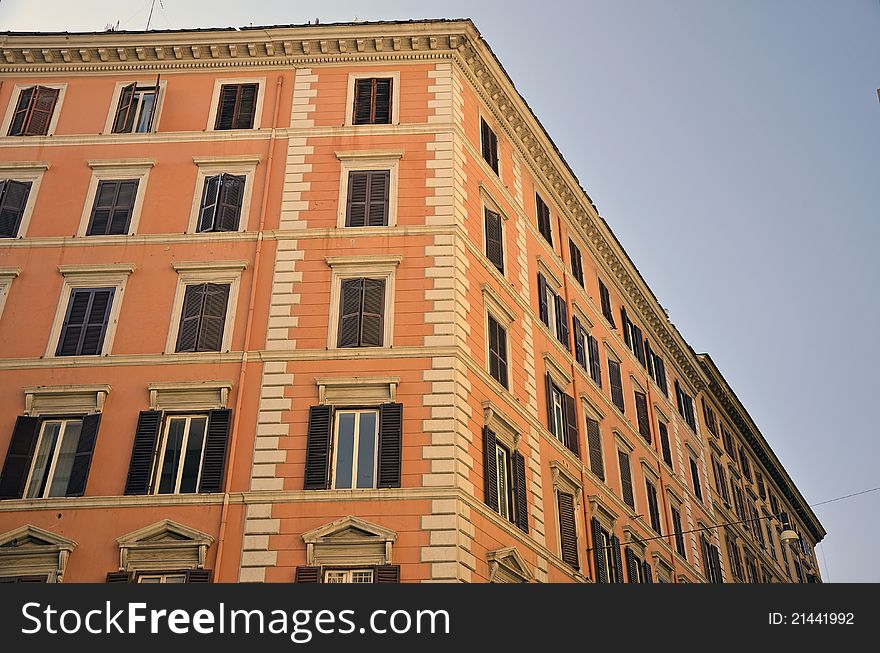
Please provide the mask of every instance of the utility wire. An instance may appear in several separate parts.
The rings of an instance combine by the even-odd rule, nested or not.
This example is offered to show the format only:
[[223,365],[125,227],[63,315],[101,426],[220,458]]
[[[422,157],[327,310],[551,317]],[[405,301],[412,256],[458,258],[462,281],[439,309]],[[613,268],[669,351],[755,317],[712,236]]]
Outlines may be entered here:
[[814,504],[810,504],[810,507],[815,507],[839,501],[853,497],[873,492],[880,490],[880,487],[875,487],[873,488],[854,493],[831,499]]

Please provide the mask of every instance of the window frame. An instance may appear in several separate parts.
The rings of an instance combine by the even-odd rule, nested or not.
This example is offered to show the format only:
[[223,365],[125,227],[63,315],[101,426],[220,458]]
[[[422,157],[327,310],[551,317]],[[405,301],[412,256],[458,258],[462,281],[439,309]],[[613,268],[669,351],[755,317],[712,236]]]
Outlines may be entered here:
[[383,345],[369,348],[378,350],[391,348],[393,344],[394,310],[394,295],[396,271],[403,257],[399,255],[380,255],[378,256],[336,256],[326,257],[325,261],[331,270],[331,279],[329,305],[329,316],[327,346],[328,350],[349,350],[353,348],[338,346],[338,333],[341,308],[341,288],[343,280],[357,278],[383,279],[385,283],[385,303],[383,317]]
[[34,210],[43,176],[50,166],[49,162],[37,161],[22,161],[20,162],[12,162],[0,163],[0,178],[18,182],[31,184],[27,200],[18,227],[17,234],[13,237],[0,237],[0,244],[8,240],[27,238],[27,232]]
[[[329,489],[334,490],[356,491],[373,490],[377,489],[380,417],[379,407],[367,407],[336,407],[333,411],[332,456],[330,468],[330,482]],[[375,413],[375,424],[372,475],[372,485],[368,488],[357,487],[357,454],[359,442],[359,435],[360,415],[367,412]],[[355,427],[352,451],[352,473],[351,486],[347,488],[337,488],[336,484],[339,426],[339,420],[340,414],[351,413],[355,414]]]
[[[638,513],[639,502],[635,488],[635,481],[632,458],[634,453],[634,448],[626,441],[622,437],[619,433],[615,432],[617,443],[617,456],[618,478],[620,486],[620,499],[624,505],[635,514]],[[623,467],[621,463],[621,455],[626,456],[629,471],[631,492],[633,501],[633,505],[628,504],[623,495]]]
[[[374,567],[364,567],[360,566],[341,568],[343,567],[330,567],[324,566],[321,570],[321,582],[325,584],[335,584],[327,580],[328,574],[342,574],[346,579],[336,584],[372,584],[376,582]],[[370,580],[356,583],[352,580],[355,573],[362,573],[367,571],[370,575]]]
[[[491,378],[500,384],[506,391],[510,392],[513,385],[513,371],[511,367],[511,358],[512,354],[510,332],[516,320],[517,316],[489,285],[484,283],[481,287],[483,298],[483,314],[485,353],[485,368]],[[489,329],[489,317],[496,321],[500,327],[505,330],[505,341],[506,349],[504,353],[506,366],[506,384],[503,384],[491,374],[491,359]]]
[[[215,79],[210,102],[205,132],[226,132],[260,130],[262,122],[263,106],[266,93],[267,85],[265,76],[258,77],[232,77]],[[227,85],[243,85],[246,84],[258,84],[254,113],[254,123],[250,129],[239,129],[219,130],[215,129],[220,97],[222,86]]]
[[11,291],[14,280],[19,276],[21,269],[17,267],[15,268],[0,268],[0,319],[2,319],[3,312],[9,295]]
[[[502,169],[500,153],[500,144],[497,130],[493,128],[494,120],[489,120],[484,112],[480,110],[478,123],[480,152],[479,159],[500,181],[502,175]],[[487,161],[483,154],[483,126],[484,122],[495,138],[495,156],[497,171],[493,168],[489,161]]]
[[[401,91],[400,82],[400,71],[375,70],[363,72],[349,72],[346,84],[346,97],[344,127],[354,127],[360,130],[374,128],[386,128],[400,124],[399,109]],[[391,112],[389,124],[354,124],[354,106],[356,79],[374,79],[391,79]]]
[[59,91],[53,110],[53,114],[49,122],[46,135],[30,136],[26,138],[47,138],[54,135],[63,105],[68,84],[66,82],[53,84],[49,83],[16,83],[13,87],[7,109],[0,127],[0,138],[25,138],[24,136],[10,136],[9,132],[21,92],[33,87],[40,86],[46,88],[55,89]]
[[165,98],[167,91],[167,81],[160,78],[152,124],[150,132],[113,132],[113,128],[123,89],[134,82],[139,86],[143,83],[144,87],[150,85],[155,86],[155,78],[148,80],[136,80],[132,79],[123,81],[116,81],[110,102],[107,117],[102,134],[107,135],[124,137],[125,136],[134,136],[140,134],[153,134],[158,132],[157,128],[160,120]]
[[[111,238],[116,239],[137,234],[150,172],[155,163],[153,159],[121,159],[117,160],[89,160],[88,164],[92,171],[91,178],[86,193],[80,220],[76,233],[76,237],[95,238]],[[137,180],[137,188],[128,227],[125,234],[99,234],[87,236],[91,220],[92,211],[97,197],[97,192],[100,182],[107,181],[130,180]]]
[[[22,499],[33,500],[52,498],[64,498],[68,494],[55,495],[49,494],[55,474],[62,444],[67,432],[68,425],[73,422],[78,422],[80,426],[80,437],[82,432],[83,416],[68,416],[41,416],[38,435],[34,445],[34,449],[29,471],[24,484],[24,489],[22,493]],[[42,492],[36,496],[28,496],[29,488],[32,482],[37,463],[37,454],[45,436],[46,426],[52,423],[60,423],[61,427],[46,466],[45,472],[46,476],[45,485]],[[76,453],[74,449],[74,459]]]
[[[162,429],[159,442],[154,453],[154,459],[150,491],[149,496],[178,496],[182,494],[196,494],[200,493],[201,473],[204,462],[208,432],[209,416],[207,412],[183,411],[185,412],[166,412],[163,416]],[[167,448],[168,436],[173,420],[186,419],[185,433],[181,444],[181,449],[184,453],[189,442],[191,422],[194,418],[205,419],[205,425],[198,468],[196,474],[196,489],[192,492],[181,493],[180,489],[183,467],[185,460],[185,455],[181,455],[175,475],[174,491],[159,494],[159,485],[164,465],[165,453]]]
[[[340,164],[340,177],[336,228],[349,230],[354,229],[359,230],[384,229],[398,226],[399,162],[404,155],[403,150],[365,150],[361,151],[338,151],[334,153]],[[379,227],[346,227],[349,185],[349,176],[352,171],[369,171],[372,170],[389,170],[389,191],[387,225]],[[360,127],[369,127],[369,125],[357,126]]]
[[[256,170],[261,160],[260,155],[243,155],[239,156],[203,157],[193,157],[193,162],[197,167],[197,171],[190,214],[185,233],[201,236],[215,237],[219,234],[226,233],[230,234],[246,232],[248,227]],[[205,187],[206,179],[223,173],[245,177],[244,187],[238,229],[234,231],[222,231],[198,232],[198,227],[201,205]]]

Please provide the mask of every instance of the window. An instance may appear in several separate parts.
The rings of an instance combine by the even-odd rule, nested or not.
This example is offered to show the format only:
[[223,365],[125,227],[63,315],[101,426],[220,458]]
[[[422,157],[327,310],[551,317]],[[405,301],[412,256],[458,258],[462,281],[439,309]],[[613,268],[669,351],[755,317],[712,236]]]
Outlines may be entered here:
[[690,428],[696,433],[696,422],[693,407],[693,397],[682,390],[677,379],[675,383],[676,396],[678,411]]
[[259,83],[243,83],[239,84],[221,84],[214,127],[215,130],[251,129],[255,127],[255,117],[257,109],[257,99],[259,87]]
[[746,555],[746,563],[747,579],[749,583],[755,584],[760,582],[758,575],[757,567],[754,558],[750,555]]
[[635,390],[634,395],[636,410],[638,429],[641,436],[650,444],[652,440],[648,410],[647,397],[645,393]]
[[604,461],[601,439],[600,425],[598,421],[588,416],[586,419],[587,431],[587,440],[589,452],[589,460],[590,470],[600,479],[605,480]]
[[751,483],[752,481],[751,467],[750,464],[749,459],[744,448],[740,446],[739,454],[743,476]]
[[215,232],[238,231],[239,227],[246,184],[246,176],[223,173],[205,177],[196,230],[198,232]]
[[134,83],[126,85],[120,90],[119,99],[112,126],[112,133],[148,133],[152,131],[158,103],[157,101],[160,87],[158,75],[155,85],[145,86]]
[[48,134],[53,121],[54,111],[60,95],[60,89],[41,86],[33,86],[33,87],[21,89],[18,97],[18,101],[15,107],[8,133],[9,136],[43,136]]
[[706,535],[701,535],[701,546],[705,576],[710,583],[723,583],[721,570],[720,555],[717,547],[710,543]]
[[482,156],[492,170],[499,175],[498,143],[496,135],[485,120],[481,117],[481,146]]
[[609,291],[601,279],[598,280],[600,295],[600,300],[602,313],[611,326],[615,328],[615,325]]
[[662,457],[665,463],[674,471],[674,469],[667,424],[662,421],[658,421],[658,429],[660,440]]
[[138,179],[132,179],[118,180],[99,180],[86,235],[123,235],[128,233],[138,188]]
[[343,348],[352,347],[383,347],[385,294],[385,279],[353,278],[343,280],[341,284],[341,301],[340,306],[337,347]]
[[772,514],[774,517],[778,517],[780,513],[779,505],[777,497],[773,494],[769,494],[769,500]]
[[527,491],[525,477],[525,460],[522,454],[505,446],[498,438],[494,430],[488,425],[483,428],[484,450],[484,479],[486,504],[495,512],[527,533],[528,529]]
[[227,309],[230,292],[230,284],[206,283],[186,285],[177,337],[176,352],[220,352],[223,347]]
[[115,288],[78,288],[71,291],[55,355],[62,356],[100,355],[103,350],[104,339],[110,316]]
[[180,583],[187,583],[187,575],[184,571],[183,573],[160,573],[156,574],[150,573],[142,573],[137,576],[137,583],[151,584]]
[[611,398],[615,406],[623,413],[625,413],[625,407],[621,376],[620,363],[610,357],[608,358],[609,378]]
[[542,272],[538,272],[539,318],[553,332],[556,337],[566,348],[570,350],[569,340],[568,309],[565,299],[554,291],[548,283],[546,277]]
[[679,509],[675,506],[671,506],[671,517],[674,534],[675,546],[677,553],[686,559],[686,551],[681,516]]
[[501,516],[506,518],[510,517],[512,510],[510,498],[509,458],[509,454],[506,448],[496,443],[495,460],[495,464],[497,476],[497,497],[499,510],[498,511]]
[[508,389],[507,335],[507,330],[501,326],[497,320],[490,314],[488,317],[488,335],[489,367],[490,375],[504,387]]
[[743,578],[743,571],[739,547],[734,537],[728,534],[727,538],[728,550],[731,566],[732,575],[737,579],[742,580]]
[[624,501],[630,508],[635,509],[635,502],[633,489],[632,476],[630,464],[630,456],[628,452],[618,449],[618,457],[621,485],[621,495]]
[[761,499],[766,499],[767,494],[763,476],[761,472],[756,472],[756,482],[758,490],[758,493]]
[[620,543],[618,538],[609,531],[597,518],[593,516],[591,523],[593,538],[593,550],[596,572],[595,583],[622,583],[622,562],[620,556]]
[[626,309],[622,305],[621,310],[621,315],[622,329],[625,343],[631,350],[637,359],[643,366],[647,368],[647,361],[645,353],[645,342],[643,338],[641,329],[632,322],[629,318]]
[[550,406],[551,410],[550,419],[550,430],[559,440],[564,442],[566,434],[565,426],[563,398],[565,395],[558,387],[551,383],[550,394]]
[[722,421],[721,426],[721,431],[724,448],[727,453],[734,459],[734,463],[736,463],[735,448],[733,443],[733,439],[731,434],[726,427]]
[[574,314],[572,318],[575,348],[575,357],[578,363],[585,369],[596,384],[601,388],[601,366],[599,355],[598,341],[589,334],[584,326],[582,321]]
[[656,486],[650,481],[646,479],[646,492],[648,509],[651,527],[657,534],[662,534],[661,524]]
[[694,493],[697,498],[702,502],[703,498],[698,466],[696,462],[693,458],[690,458],[690,467],[692,484]]
[[577,539],[577,533],[574,495],[557,490],[557,504],[559,521],[561,557],[563,561],[575,570],[579,570],[579,561]]
[[629,583],[653,583],[650,564],[646,560],[642,560],[633,550],[630,546],[625,546],[625,556]]
[[0,237],[15,238],[18,234],[27,203],[28,197],[32,186],[32,182],[24,182],[8,179],[0,180]]
[[348,183],[345,220],[345,227],[372,227],[389,226],[389,209],[391,174],[389,170],[351,170],[348,174]]
[[553,242],[552,235],[552,231],[549,208],[543,200],[540,195],[536,193],[536,209],[538,230],[544,238],[550,245],[552,248]]
[[203,462],[204,448],[207,424],[207,415],[176,415],[167,417],[161,448],[159,452],[156,476],[157,480],[154,491],[157,494],[169,494],[194,493],[198,491],[198,483]]
[[713,468],[716,485],[719,494],[724,501],[729,504],[730,500],[725,469],[722,463],[717,459],[713,457]]
[[355,80],[354,99],[352,124],[356,125],[375,124],[392,124],[392,106],[393,80],[389,78],[361,78]]
[[714,411],[703,396],[701,400],[704,414],[704,418],[708,429],[711,434],[717,437],[717,420]]
[[578,442],[579,432],[574,399],[563,391],[548,371],[546,376],[547,394],[548,426],[551,433],[571,451],[576,455],[579,455],[579,446]]
[[668,388],[667,384],[664,360],[651,348],[647,338],[645,343],[647,367],[648,373],[662,391],[664,395],[668,396]]
[[485,238],[486,256],[499,271],[504,275],[504,257],[502,216],[486,207],[484,211],[485,231]]
[[335,416],[336,423],[334,444],[333,481],[332,487],[337,489],[376,488],[376,467],[378,424],[379,410],[337,410]]
[[575,244],[573,240],[569,239],[569,244],[571,263],[571,268],[572,274],[581,286],[585,288],[582,257],[580,249]]
[[81,419],[68,419],[66,420],[47,420],[42,423],[33,458],[32,465],[23,498],[66,497],[80,438],[83,424]]
[[374,583],[374,569],[328,569],[324,571],[323,583],[346,583],[351,584]]

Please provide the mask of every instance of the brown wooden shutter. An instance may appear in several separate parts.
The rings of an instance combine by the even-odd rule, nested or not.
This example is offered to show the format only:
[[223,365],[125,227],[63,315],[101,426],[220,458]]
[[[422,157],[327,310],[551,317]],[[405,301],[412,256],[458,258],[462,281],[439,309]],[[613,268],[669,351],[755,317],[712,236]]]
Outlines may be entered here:
[[36,87],[30,87],[20,91],[17,104],[13,116],[8,134],[10,136],[21,136],[25,122],[29,114],[31,105],[31,100],[33,99]]
[[609,358],[608,360],[609,374],[609,380],[611,391],[611,397],[612,401],[622,413],[625,413],[625,406],[620,367],[620,363]]
[[363,294],[361,322],[360,346],[382,346],[384,333],[385,279],[363,279]]
[[375,568],[374,578],[376,583],[400,583],[400,565],[380,565]]
[[640,328],[634,324],[630,323],[632,338],[632,349],[637,359],[642,364],[643,368],[647,366],[644,348],[644,340],[642,332]]
[[83,418],[80,435],[69,478],[65,496],[71,497],[84,495],[101,419],[101,413],[87,415]]
[[648,413],[647,398],[645,394],[638,391],[634,391],[634,395],[639,433],[644,437],[646,441],[650,444],[652,440],[651,434],[650,423]]
[[614,321],[609,292],[607,288],[600,278],[598,281],[599,286],[601,306],[603,315],[612,327],[616,326]]
[[304,490],[320,490],[329,488],[329,477],[332,427],[333,420],[332,407],[327,405],[310,406],[307,441],[304,477]]
[[485,221],[486,256],[499,271],[503,274],[504,268],[502,234],[502,219],[500,215],[486,208],[485,211]]
[[153,132],[154,121],[160,97],[161,88],[160,83],[160,75],[157,74],[155,85],[155,92],[153,98],[153,102],[150,109],[150,112],[145,131],[145,133],[149,133]]
[[494,378],[506,388],[508,387],[508,373],[506,331],[490,314],[488,320],[489,344],[489,359],[490,375]]
[[369,171],[350,171],[347,197],[346,216],[346,227],[362,227],[367,225],[367,212],[370,175]]
[[516,526],[525,533],[529,533],[528,516],[528,494],[526,480],[525,459],[522,453],[515,451],[512,454],[512,467],[514,479],[514,493],[516,517]]
[[600,523],[594,516],[591,520],[591,527],[593,546],[593,554],[595,569],[595,574],[594,581],[597,583],[608,583],[609,581],[605,562],[607,553],[602,536],[602,529]]
[[33,458],[34,451],[39,433],[41,421],[39,417],[23,416],[18,416],[15,424],[0,477],[0,499],[17,499],[22,498]]
[[694,492],[698,499],[702,500],[703,499],[701,486],[698,468],[697,464],[691,457],[690,462],[690,466],[693,485]]
[[560,532],[561,556],[564,562],[577,571],[579,568],[576,525],[574,506],[574,499],[573,495],[563,492],[557,492],[557,500],[559,516]]
[[352,121],[354,125],[371,124],[373,115],[373,107],[374,79],[355,79],[355,92],[353,112],[353,119]]
[[13,180],[2,180],[0,184],[0,237],[6,237],[13,238],[17,236],[31,187],[31,182],[21,182]]
[[623,568],[620,551],[621,549],[619,538],[615,535],[611,535],[611,546],[614,563],[615,577],[614,583],[624,583],[623,572]]
[[549,327],[549,317],[546,279],[542,273],[538,271],[537,280],[539,303],[539,317],[544,324]]
[[625,548],[625,558],[627,571],[628,583],[639,583],[639,575],[638,571],[639,567],[639,562],[631,548],[627,545]]
[[135,108],[136,100],[135,92],[137,87],[137,83],[132,83],[127,85],[121,90],[119,102],[116,113],[112,130],[112,133],[128,133],[132,132],[136,112]]
[[481,120],[481,136],[482,154],[484,159],[493,171],[498,174],[499,170],[498,163],[498,153],[497,136],[482,117]]
[[212,578],[212,570],[208,569],[189,569],[186,574],[186,583],[210,583]]
[[222,175],[213,175],[205,178],[197,228],[197,232],[207,232],[215,229],[220,193]]
[[377,464],[377,488],[401,488],[402,446],[403,405],[399,403],[385,403],[380,405]]
[[653,583],[653,579],[651,567],[648,561],[646,560],[642,562],[643,568],[643,575],[645,583]]
[[340,312],[337,342],[337,347],[356,347],[359,343],[361,310],[362,312],[363,278],[341,280]]
[[545,376],[545,381],[547,405],[548,429],[555,436],[560,439],[564,437],[564,434],[560,433],[556,433],[553,406],[553,392],[554,384],[549,371]]
[[486,504],[495,512],[499,512],[496,452],[496,435],[488,426],[484,426],[483,431],[484,457],[484,496]]
[[552,246],[553,242],[552,237],[552,229],[549,208],[538,193],[536,193],[536,210],[538,221],[538,229],[547,242]]
[[315,584],[321,582],[321,568],[317,566],[296,566],[294,583],[302,583]]
[[620,310],[621,322],[621,327],[626,345],[630,348],[632,348],[631,324],[628,318],[627,312],[624,306],[621,306]]
[[622,451],[618,450],[618,456],[621,480],[621,494],[624,501],[628,506],[634,509],[635,505],[629,455]]
[[392,116],[393,78],[381,78],[373,80],[372,124],[391,124]]
[[674,469],[673,462],[668,434],[668,430],[666,424],[662,422],[658,422],[658,429],[660,437],[660,441],[663,460],[669,467]]
[[651,527],[657,534],[662,534],[658,502],[657,489],[651,482],[646,480],[646,493],[649,517]]
[[237,231],[239,228],[246,177],[241,175],[222,174],[220,182],[220,190],[214,226],[214,231]]
[[600,425],[598,421],[587,417],[586,419],[590,469],[600,479],[605,480],[604,464],[601,441]]
[[598,342],[592,335],[588,335],[587,338],[589,352],[590,372],[590,376],[596,383],[600,389],[602,388],[601,365]]
[[115,289],[111,288],[101,288],[97,289],[72,289],[56,352],[56,356],[96,355],[101,353]]
[[48,130],[59,93],[58,89],[37,86],[34,90],[22,128],[21,135],[30,136],[48,135]]
[[161,411],[148,410],[140,412],[137,423],[124,493],[126,495],[144,495],[149,494],[153,460],[157,448],[159,433],[163,415]]
[[217,352],[221,351],[230,286],[226,284],[220,284],[206,283],[204,291],[204,301],[200,318],[199,333],[197,351],[204,352],[212,351]]
[[199,493],[217,493],[223,490],[228,443],[232,423],[231,418],[231,410],[223,408],[209,411],[206,440],[199,487]]
[[133,573],[125,571],[115,571],[111,572],[108,572],[106,578],[106,583],[129,583],[133,582]]
[[134,206],[138,184],[138,180],[109,180],[99,181],[87,231],[87,235],[123,235],[127,233]]
[[193,352],[197,351],[201,318],[207,283],[188,285],[185,290],[177,339],[176,352]]
[[557,339],[564,345],[566,349],[570,351],[568,317],[568,308],[565,299],[560,295],[556,295],[556,329]]
[[565,434],[565,445],[577,456],[579,456],[579,431],[575,400],[569,394],[563,394],[563,401],[565,424],[566,433]]
[[572,327],[574,343],[575,358],[577,362],[583,368],[587,370],[585,333],[580,322],[577,315],[572,314]]
[[572,239],[569,239],[569,244],[572,274],[581,286],[584,287],[585,282],[584,281],[582,257],[580,250],[576,245]]
[[233,129],[252,129],[254,124],[258,88],[258,84],[241,84],[237,86],[237,96]]
[[390,190],[390,171],[386,170],[369,171],[369,193],[367,207],[367,215],[366,222],[367,226],[375,227],[388,226],[388,221]]

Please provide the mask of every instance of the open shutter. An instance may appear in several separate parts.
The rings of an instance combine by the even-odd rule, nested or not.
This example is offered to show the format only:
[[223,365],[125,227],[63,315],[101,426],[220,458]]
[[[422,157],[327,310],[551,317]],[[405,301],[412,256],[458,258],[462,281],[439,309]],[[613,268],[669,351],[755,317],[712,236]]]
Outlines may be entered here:
[[188,285],[185,291],[177,340],[176,352],[192,352],[197,351],[197,347],[201,317],[203,310],[204,299],[208,283]]
[[621,412],[625,412],[625,406],[622,385],[620,365],[617,361],[613,361],[609,357],[608,361],[609,371],[609,380],[611,388],[611,395],[612,401],[618,408]]
[[186,583],[210,583],[212,576],[212,570],[208,569],[189,569],[186,574]]
[[668,430],[666,424],[662,422],[658,422],[658,428],[660,436],[660,441],[663,460],[671,469],[673,466],[672,456],[668,434]]
[[26,117],[22,131],[22,135],[47,135],[54,109],[59,93],[58,89],[49,88],[37,86],[34,90],[31,100],[27,117]]
[[388,225],[389,198],[390,188],[390,172],[386,170],[369,172],[369,195],[367,209],[367,226],[376,227]]
[[316,566],[296,566],[294,583],[302,583],[315,584],[321,582],[321,578],[320,567]]
[[146,126],[145,133],[151,133],[153,130],[154,121],[157,108],[159,102],[161,89],[160,84],[160,76],[158,73],[157,76],[155,86],[155,90],[148,120]]
[[621,479],[621,492],[623,500],[629,507],[634,509],[635,505],[629,455],[622,451],[618,450],[618,455]]
[[601,361],[599,351],[598,342],[592,335],[588,335],[587,338],[589,352],[590,370],[591,377],[601,389],[602,386],[601,371]]
[[654,583],[653,578],[651,566],[647,560],[642,562],[643,568],[643,575],[645,583]]
[[212,231],[215,229],[222,175],[213,175],[215,176],[206,177],[203,192],[197,228],[197,232],[203,232]]
[[13,180],[0,181],[0,237],[8,237],[13,238],[17,236],[31,187],[31,182],[21,182]]
[[652,439],[648,411],[647,398],[645,394],[635,390],[634,394],[638,426],[639,432],[650,445]]
[[218,105],[215,126],[215,130],[226,130],[234,128],[234,121],[238,100],[238,93],[239,85],[222,85]]
[[24,135],[23,130],[25,122],[30,112],[31,102],[35,94],[36,87],[31,87],[20,91],[17,104],[13,116],[8,134],[10,136],[17,136]]
[[237,231],[239,227],[245,183],[245,175],[238,175],[222,174],[220,182],[220,190],[215,223],[215,231]]
[[587,369],[584,332],[580,321],[576,315],[572,315],[572,327],[574,335],[575,357],[576,361],[585,369]]
[[483,431],[484,455],[484,479],[485,501],[487,505],[495,512],[499,512],[498,486],[496,455],[496,435],[488,426],[484,426]]
[[135,106],[136,98],[135,93],[137,86],[136,82],[127,85],[122,89],[112,130],[112,133],[128,133],[132,131],[135,117]]
[[79,355],[97,355],[101,353],[114,294],[114,289],[96,289],[91,291],[92,296],[87,319],[78,351]]
[[358,125],[367,124],[371,124],[372,114],[373,87],[374,79],[355,79],[355,94],[353,112],[353,124]]
[[367,200],[370,177],[369,172],[365,171],[350,171],[347,197],[346,216],[346,227],[362,227],[367,225]]
[[130,462],[124,493],[126,495],[144,495],[149,493],[151,477],[153,458],[157,448],[159,432],[162,421],[162,411],[147,410],[139,413]]
[[108,572],[106,578],[106,583],[129,583],[133,582],[133,573],[125,571],[115,571],[111,572]]
[[612,327],[616,327],[614,320],[609,291],[600,278],[598,281],[600,293],[600,299],[603,315]]
[[600,426],[598,421],[587,417],[586,421],[587,429],[587,438],[588,444],[590,469],[600,479],[605,480],[604,467],[604,462],[602,452]]
[[597,583],[608,583],[607,571],[605,563],[606,557],[606,552],[601,534],[601,526],[597,518],[593,517],[591,520],[591,530],[593,546],[593,554],[595,570],[595,576],[594,581]]
[[581,252],[575,244],[573,240],[569,239],[569,243],[572,274],[581,286],[584,287],[584,282],[582,260]]
[[577,571],[579,568],[575,514],[574,507],[574,498],[571,494],[563,492],[557,492],[557,499],[559,515],[560,533],[561,556],[564,562]]
[[639,575],[638,571],[639,563],[635,555],[629,546],[625,546],[625,555],[628,583],[639,583]]
[[87,415],[83,419],[79,440],[72,466],[65,496],[70,497],[83,496],[86,485],[101,419],[101,413]]
[[564,345],[566,349],[570,351],[568,317],[568,309],[566,301],[560,294],[555,297],[556,307],[556,327],[557,339]]
[[402,421],[403,405],[399,403],[385,403],[380,405],[379,418],[377,488],[401,488],[402,444]]
[[25,485],[30,469],[39,432],[41,420],[37,417],[25,416],[18,416],[16,421],[0,477],[0,499],[17,499],[23,496]]
[[542,322],[549,327],[549,314],[547,300],[547,286],[545,278],[541,272],[538,272],[538,280],[539,312],[539,316]]
[[353,279],[346,279],[341,282],[341,301],[337,343],[337,347],[355,347],[359,345],[360,321],[362,308],[363,288],[364,279],[357,278]]
[[621,548],[619,539],[616,535],[612,535],[611,540],[611,545],[614,562],[615,578],[615,583],[624,583],[623,572],[623,567],[620,550]]
[[222,491],[225,471],[228,443],[231,425],[231,410],[223,408],[209,411],[204,455],[199,486],[199,493],[216,493]]
[[525,462],[523,454],[518,451],[514,451],[512,455],[512,462],[514,481],[514,496],[516,508],[516,526],[526,533],[529,533],[528,518],[528,497],[526,481]]
[[485,211],[485,225],[486,253],[487,257],[502,274],[504,273],[503,248],[502,239],[502,220],[500,215],[486,208]]
[[548,371],[545,376],[548,425],[548,430],[554,435],[559,438],[564,437],[564,434],[559,434],[555,432],[555,425],[553,403],[553,389],[554,385],[551,376]]
[[376,567],[374,577],[376,583],[400,583],[400,565],[380,565]]
[[238,103],[234,127],[236,129],[252,129],[254,124],[258,84],[243,84],[238,87]]
[[221,352],[230,285],[226,284],[205,283],[203,311],[201,317],[197,351],[203,352],[210,351]]
[[374,86],[373,111],[372,120],[373,124],[390,124],[392,116],[392,104],[393,82],[392,78],[373,79]]
[[320,490],[329,488],[329,477],[332,419],[332,407],[327,405],[310,406],[307,440],[306,457],[304,477],[304,490]]
[[360,342],[360,346],[382,346],[384,333],[385,279],[363,279],[363,294]]
[[579,456],[579,432],[575,401],[571,396],[564,394],[563,399],[564,411],[566,434],[565,433],[566,446],[577,456]]

